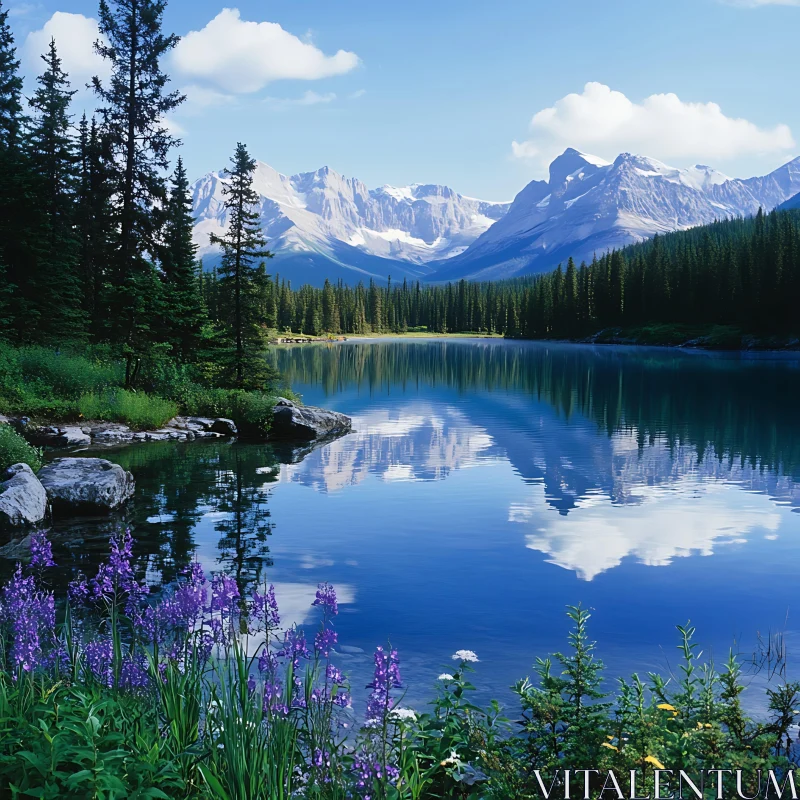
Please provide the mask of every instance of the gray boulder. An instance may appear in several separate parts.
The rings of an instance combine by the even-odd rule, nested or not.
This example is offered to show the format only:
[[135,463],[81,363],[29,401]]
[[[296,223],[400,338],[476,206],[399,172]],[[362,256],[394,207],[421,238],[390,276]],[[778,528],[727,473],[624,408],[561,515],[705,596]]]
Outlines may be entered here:
[[10,467],[5,474],[6,480],[0,484],[0,522],[11,526],[32,525],[39,523],[46,517],[48,500],[44,487],[27,464],[19,463]]
[[301,441],[311,441],[336,437],[348,433],[352,430],[352,419],[344,414],[310,406],[299,406],[286,398],[279,398],[273,410],[273,418],[270,434],[270,439]]
[[51,462],[40,470],[39,478],[46,491],[55,513],[66,514],[86,512],[91,513],[107,513],[120,507],[134,495],[135,482],[131,473],[126,471],[120,466],[104,459],[94,458],[61,458]]
[[213,423],[210,429],[211,432],[219,433],[225,436],[236,436],[238,432],[236,424],[231,419],[223,418],[216,418]]

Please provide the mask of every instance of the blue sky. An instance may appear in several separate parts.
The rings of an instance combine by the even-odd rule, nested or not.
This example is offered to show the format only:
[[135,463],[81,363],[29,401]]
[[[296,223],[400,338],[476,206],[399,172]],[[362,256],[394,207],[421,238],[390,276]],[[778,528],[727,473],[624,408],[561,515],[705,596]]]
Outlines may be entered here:
[[[762,175],[800,153],[800,71],[796,58],[800,19],[800,0],[659,0],[502,0],[492,3],[469,0],[406,0],[402,4],[359,0],[243,0],[226,7],[217,0],[171,0],[165,17],[167,29],[186,37],[170,67],[177,86],[187,88],[191,100],[170,121],[184,141],[181,150],[191,177],[224,166],[237,140],[246,142],[254,156],[289,174],[325,166],[369,184],[445,183],[463,194],[494,200],[508,200],[532,178],[544,176],[550,157],[570,144],[611,160],[622,149],[649,155],[680,167],[705,162],[733,176]],[[78,0],[6,0],[26,73],[35,74],[37,49],[54,33],[67,67],[81,81],[96,70],[90,46],[97,3]]]

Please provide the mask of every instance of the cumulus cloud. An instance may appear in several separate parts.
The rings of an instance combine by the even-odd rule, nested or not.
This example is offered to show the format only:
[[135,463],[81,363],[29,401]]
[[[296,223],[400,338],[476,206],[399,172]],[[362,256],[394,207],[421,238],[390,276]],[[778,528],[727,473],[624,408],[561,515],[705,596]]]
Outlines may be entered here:
[[305,41],[286,31],[278,23],[245,21],[241,19],[239,9],[225,8],[201,30],[190,32],[182,38],[172,54],[172,66],[175,71],[189,80],[207,82],[228,93],[251,93],[261,89],[270,82],[282,79],[312,80],[343,74],[355,68],[360,61],[356,53],[340,50],[333,55],[328,56],[309,41]]
[[762,128],[745,119],[726,116],[718,104],[685,102],[673,93],[651,95],[639,103],[599,82],[586,83],[582,94],[571,93],[534,115],[529,125],[530,135],[525,141],[511,143],[514,157],[527,160],[542,168],[567,147],[571,146],[609,158],[628,151],[668,160],[722,161],[743,156],[787,152],[795,146],[789,126],[782,124],[769,128]]
[[94,43],[101,38],[96,19],[79,14],[58,11],[53,14],[43,27],[28,34],[23,45],[23,59],[31,74],[39,74],[43,67],[40,56],[46,52],[51,38],[55,39],[57,49],[65,71],[69,74],[73,88],[79,88],[95,75],[105,78],[110,74],[108,63],[94,51]]

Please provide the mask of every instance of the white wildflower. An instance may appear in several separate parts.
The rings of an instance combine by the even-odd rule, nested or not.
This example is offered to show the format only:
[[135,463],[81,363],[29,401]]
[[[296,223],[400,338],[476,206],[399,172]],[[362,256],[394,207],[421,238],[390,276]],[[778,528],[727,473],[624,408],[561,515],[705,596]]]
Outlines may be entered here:
[[448,673],[443,673],[439,675],[437,680],[442,681],[449,681],[454,680],[454,676]]
[[477,656],[474,651],[468,650],[458,650],[452,657],[453,660],[467,662],[478,662],[479,660]]
[[403,721],[416,721],[417,715],[413,709],[397,707],[390,712],[390,717]]

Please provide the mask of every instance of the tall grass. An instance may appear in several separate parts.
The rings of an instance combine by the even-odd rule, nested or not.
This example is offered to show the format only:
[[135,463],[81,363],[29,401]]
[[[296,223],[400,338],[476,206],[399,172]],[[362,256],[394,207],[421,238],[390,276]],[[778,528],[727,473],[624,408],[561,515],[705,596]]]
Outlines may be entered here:
[[[124,423],[135,429],[159,428],[177,414],[226,417],[233,419],[242,434],[254,438],[265,438],[268,434],[278,389],[267,391],[246,391],[209,385],[202,370],[191,365],[179,364],[163,356],[152,356],[141,371],[136,392],[123,387],[125,372],[123,363],[104,348],[88,348],[81,352],[63,352],[42,347],[12,347],[0,342],[0,412],[25,414],[35,419],[59,421],[104,420]],[[280,394],[292,396],[288,387],[280,387]]]
[[178,405],[171,401],[143,393],[133,392],[115,388],[98,393],[81,394],[77,402],[77,408],[82,417],[88,420],[105,420],[125,423],[134,429],[144,430],[161,427],[179,413]]
[[64,624],[55,625],[54,599],[47,589],[48,570],[55,568],[49,543],[41,532],[33,536],[30,559],[0,592],[0,784],[22,797],[174,797],[225,800],[346,800],[440,800],[444,798],[503,800],[541,797],[540,778],[549,785],[555,770],[594,770],[586,797],[602,798],[605,772],[613,769],[628,796],[630,771],[635,772],[639,796],[653,795],[656,769],[742,770],[742,796],[757,796],[761,770],[785,775],[799,761],[793,739],[800,706],[800,685],[782,679],[766,687],[767,719],[753,722],[743,711],[740,697],[745,688],[742,665],[732,653],[720,671],[701,657],[692,626],[678,626],[679,660],[670,680],[657,674],[618,680],[616,692],[609,692],[585,609],[571,608],[567,651],[536,660],[533,676],[516,684],[512,725],[495,702],[486,709],[470,701],[479,656],[466,649],[453,654],[451,673],[442,674],[427,712],[402,708],[398,653],[378,647],[363,723],[350,706],[346,680],[335,663],[337,598],[332,586],[320,584],[314,604],[322,615],[313,639],[294,626],[281,628],[272,587],[242,597],[235,579],[217,574],[210,583],[196,564],[158,598],[150,598],[137,578],[130,535],[112,538],[111,554],[93,579],[77,578],[71,585]]

